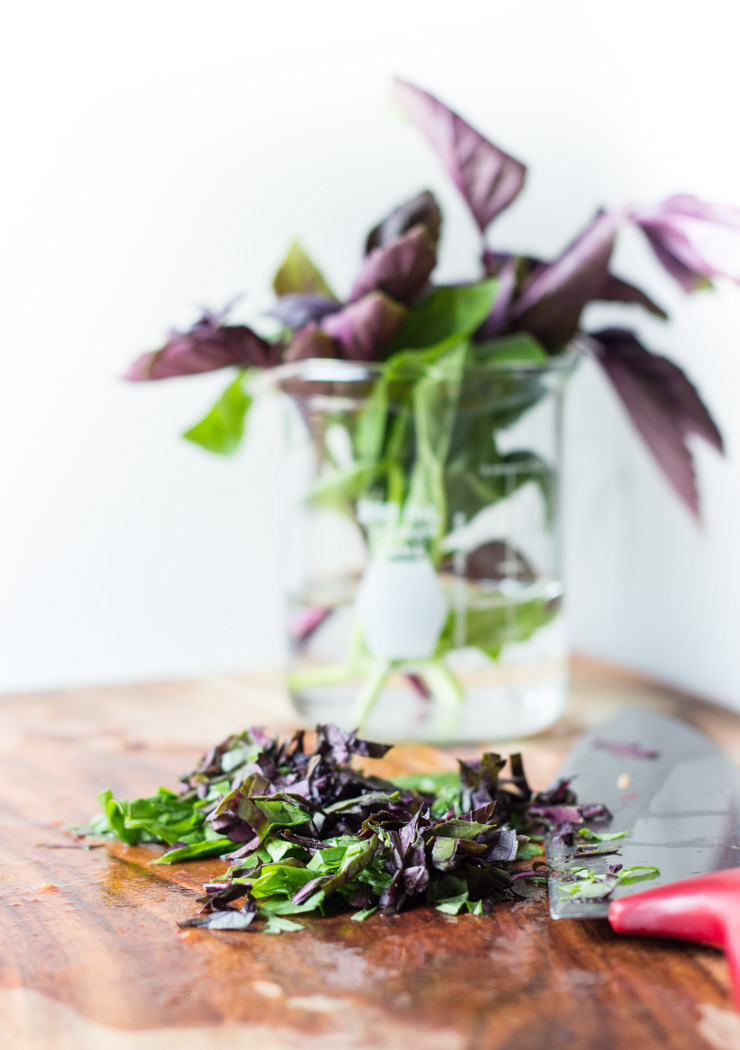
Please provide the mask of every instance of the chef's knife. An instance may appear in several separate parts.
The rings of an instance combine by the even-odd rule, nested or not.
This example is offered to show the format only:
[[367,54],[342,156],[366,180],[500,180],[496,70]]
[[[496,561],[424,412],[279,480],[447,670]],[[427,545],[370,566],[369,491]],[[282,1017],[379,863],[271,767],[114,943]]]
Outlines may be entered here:
[[[589,824],[597,832],[626,832],[625,836],[598,848],[615,848],[615,854],[583,855],[584,838],[576,834],[570,846],[549,835],[546,840],[551,918],[607,918],[614,932],[676,938],[707,943],[723,949],[729,962],[736,1004],[740,1008],[740,771],[702,734],[673,718],[640,709],[626,709],[577,743],[559,774],[570,779],[579,803],[603,802],[613,815],[609,823]],[[616,864],[657,868],[660,873],[647,884],[617,885],[606,899],[579,898],[571,871],[586,868],[600,875]]]

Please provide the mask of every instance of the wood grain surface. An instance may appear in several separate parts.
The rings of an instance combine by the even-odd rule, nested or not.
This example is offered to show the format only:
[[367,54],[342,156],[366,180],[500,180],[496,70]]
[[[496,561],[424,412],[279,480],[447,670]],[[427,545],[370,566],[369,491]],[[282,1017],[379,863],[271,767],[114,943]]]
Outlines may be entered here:
[[[740,1048],[740,1024],[730,1004],[724,960],[710,948],[617,937],[604,922],[550,921],[544,891],[533,888],[515,905],[500,905],[491,916],[446,916],[424,907],[395,917],[374,916],[363,925],[342,917],[306,921],[307,930],[289,936],[179,929],[176,921],[195,913],[199,886],[226,866],[221,860],[153,869],[154,847],[75,848],[63,825],[85,820],[96,810],[96,793],[107,786],[123,798],[151,793],[159,784],[172,785],[208,746],[251,721],[286,731],[294,720],[274,676],[255,676],[0,698],[0,1046],[5,1050],[192,1050],[203,1047],[266,1050],[534,1050],[602,1048]],[[538,788],[549,783],[573,738],[625,703],[642,703],[678,714],[700,726],[736,759],[740,759],[740,716],[598,666],[580,663],[567,716],[554,730],[525,744],[529,777]],[[381,763],[365,763],[378,772],[451,767],[474,750],[398,747]]]

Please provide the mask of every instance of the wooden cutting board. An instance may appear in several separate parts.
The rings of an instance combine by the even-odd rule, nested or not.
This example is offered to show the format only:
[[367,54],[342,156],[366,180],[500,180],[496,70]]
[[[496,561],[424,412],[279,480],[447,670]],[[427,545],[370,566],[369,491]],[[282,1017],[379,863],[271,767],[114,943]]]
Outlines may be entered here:
[[[424,908],[394,917],[375,916],[362,925],[346,918],[306,921],[307,930],[289,935],[180,930],[176,921],[196,913],[199,886],[225,866],[217,860],[165,869],[150,866],[155,848],[75,848],[61,825],[86,820],[96,809],[96,793],[107,786],[122,798],[151,793],[159,784],[173,785],[206,747],[252,721],[282,731],[290,728],[291,714],[272,676],[0,698],[0,1046],[5,1050],[192,1050],[199,1047],[260,1050],[538,1050],[597,1048],[740,1048],[740,1025],[731,1005],[724,959],[712,949],[616,937],[604,922],[550,921],[544,891],[534,889],[514,905],[500,905],[490,917],[448,917]],[[736,755],[740,755],[740,716],[582,664],[567,719],[554,732],[525,744],[525,760],[534,786],[546,786],[575,735],[625,702],[645,702],[689,717]],[[379,772],[448,767],[474,751],[403,747],[368,767]]]

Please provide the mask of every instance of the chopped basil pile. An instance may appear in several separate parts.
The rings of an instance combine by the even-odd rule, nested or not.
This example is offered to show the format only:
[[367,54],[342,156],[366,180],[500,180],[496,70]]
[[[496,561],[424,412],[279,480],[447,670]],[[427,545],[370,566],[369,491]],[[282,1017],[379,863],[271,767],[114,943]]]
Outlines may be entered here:
[[350,909],[353,920],[362,921],[378,910],[391,914],[424,901],[446,914],[489,912],[493,903],[516,897],[512,885],[520,877],[540,881],[542,845],[544,832],[554,827],[561,831],[608,814],[601,805],[579,806],[565,780],[544,792],[532,793],[518,753],[507,759],[487,752],[476,762],[459,762],[459,771],[400,777],[392,781],[365,774],[351,765],[353,757],[382,758],[390,746],[361,740],[333,725],[317,726],[315,748],[307,752],[302,730],[283,743],[252,727],[209,750],[194,770],[183,777],[180,793],[163,788],[149,798],[130,801],[116,800],[109,790],[99,796],[104,813],[80,832],[114,836],[129,844],[164,843],[170,848],[154,863],[169,864],[195,858],[226,856],[232,864],[225,873],[204,886],[201,913],[180,925],[276,933],[303,928],[292,917],[307,913],[325,914]]

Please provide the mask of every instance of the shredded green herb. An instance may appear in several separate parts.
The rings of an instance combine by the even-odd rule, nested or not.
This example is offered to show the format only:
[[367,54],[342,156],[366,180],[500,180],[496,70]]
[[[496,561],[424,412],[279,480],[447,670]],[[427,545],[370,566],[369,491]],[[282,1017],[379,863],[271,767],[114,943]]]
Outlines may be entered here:
[[583,828],[578,830],[577,834],[580,839],[585,839],[587,843],[602,843],[611,842],[626,837],[626,831],[620,831],[608,833],[598,833],[588,828]]
[[558,890],[561,895],[577,900],[606,900],[618,886],[624,886],[660,877],[660,871],[657,867],[639,865],[624,869],[620,864],[611,866],[605,873],[598,873],[588,868],[574,868],[565,873],[566,881],[558,882]]

